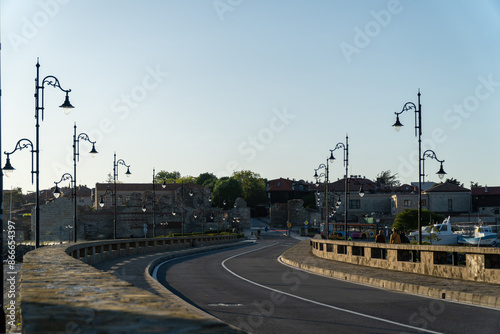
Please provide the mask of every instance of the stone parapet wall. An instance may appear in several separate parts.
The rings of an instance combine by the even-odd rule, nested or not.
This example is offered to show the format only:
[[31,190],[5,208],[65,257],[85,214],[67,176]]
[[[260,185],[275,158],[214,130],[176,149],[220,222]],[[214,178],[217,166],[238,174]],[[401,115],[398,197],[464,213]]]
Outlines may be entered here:
[[186,248],[196,246],[226,243],[236,241],[234,236],[148,239],[138,240],[134,239],[91,242],[42,247],[26,254],[21,272],[20,299],[23,333],[101,333],[189,332],[204,333],[235,333],[239,331],[198,310],[192,306],[176,298],[164,298],[120,280],[111,274],[99,270],[86,263],[96,263],[120,256]]
[[346,241],[314,239],[311,242],[312,251],[314,255],[322,258],[372,267],[420,274],[441,277],[489,283],[500,284],[500,248],[445,246],[397,244],[386,244]]

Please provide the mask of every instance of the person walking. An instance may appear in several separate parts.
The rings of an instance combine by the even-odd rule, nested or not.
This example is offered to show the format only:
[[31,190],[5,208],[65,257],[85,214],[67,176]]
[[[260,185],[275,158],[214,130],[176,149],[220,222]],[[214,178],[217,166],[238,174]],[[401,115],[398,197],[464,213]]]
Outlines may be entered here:
[[390,237],[390,243],[393,244],[399,244],[401,243],[401,239],[400,236],[397,231],[396,228],[393,228],[393,232]]
[[386,243],[385,236],[384,238],[383,231],[381,230],[378,231],[380,232],[376,235],[375,239],[375,243]]

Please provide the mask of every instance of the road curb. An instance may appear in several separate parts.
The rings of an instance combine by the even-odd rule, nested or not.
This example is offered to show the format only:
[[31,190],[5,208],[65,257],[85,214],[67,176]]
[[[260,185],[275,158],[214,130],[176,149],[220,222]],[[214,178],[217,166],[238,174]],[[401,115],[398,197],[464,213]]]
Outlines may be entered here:
[[289,265],[309,272],[326,276],[341,280],[364,284],[389,290],[424,296],[434,298],[493,308],[500,309],[500,298],[495,296],[491,296],[472,293],[462,292],[424,286],[416,284],[410,284],[357,275],[353,275],[345,272],[336,271],[302,263],[286,258],[286,252],[280,256],[280,260],[284,263]]
[[226,323],[206,312],[183,300],[153,278],[152,274],[155,268],[160,264],[166,261],[177,258],[187,256],[233,247],[238,246],[243,246],[242,241],[237,242],[211,246],[202,246],[198,248],[182,250],[166,254],[158,257],[151,261],[146,267],[144,272],[145,280],[156,293],[171,300],[175,300],[176,303],[183,305],[185,309],[201,316],[213,319],[216,321],[223,323],[235,331],[242,333],[248,333],[241,329]]

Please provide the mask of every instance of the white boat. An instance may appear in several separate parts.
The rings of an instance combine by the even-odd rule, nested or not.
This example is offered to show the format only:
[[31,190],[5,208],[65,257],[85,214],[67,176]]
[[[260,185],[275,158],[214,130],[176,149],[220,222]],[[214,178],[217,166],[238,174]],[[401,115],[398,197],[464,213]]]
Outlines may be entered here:
[[[436,224],[422,227],[422,242],[426,242],[430,244],[437,245],[449,245],[458,243],[458,235],[453,232],[452,227],[450,221],[450,217],[446,217],[441,224]],[[412,241],[418,241],[419,231],[409,233],[409,239]]]
[[488,246],[492,245],[497,242],[498,237],[496,233],[492,232],[491,226],[481,225],[475,225],[474,228],[474,234],[469,236],[461,235],[458,238],[458,243],[482,246]]

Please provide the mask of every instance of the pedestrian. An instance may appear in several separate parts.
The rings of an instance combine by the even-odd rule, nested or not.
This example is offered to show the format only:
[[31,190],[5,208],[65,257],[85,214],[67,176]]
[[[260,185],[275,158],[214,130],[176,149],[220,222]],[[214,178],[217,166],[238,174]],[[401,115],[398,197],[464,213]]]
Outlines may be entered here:
[[385,236],[384,238],[383,231],[381,230],[378,231],[380,232],[376,235],[375,239],[375,243],[386,243]]
[[400,237],[401,243],[410,243],[410,242],[404,231],[404,230],[400,233]]
[[401,243],[401,239],[399,234],[397,232],[396,228],[393,228],[393,232],[390,237],[390,243],[393,244],[399,244]]

